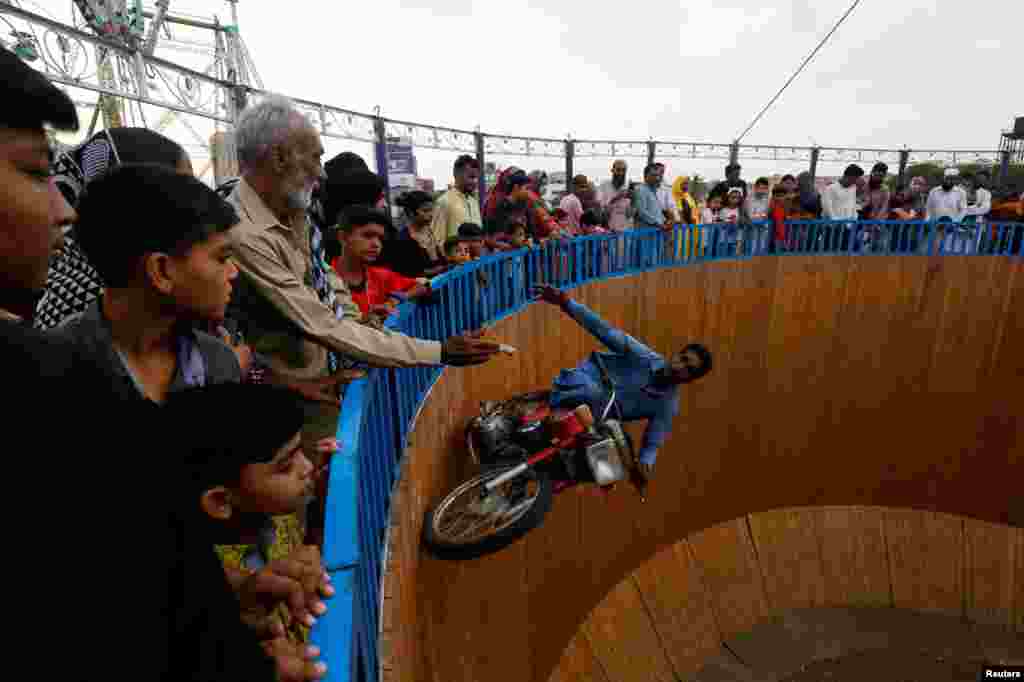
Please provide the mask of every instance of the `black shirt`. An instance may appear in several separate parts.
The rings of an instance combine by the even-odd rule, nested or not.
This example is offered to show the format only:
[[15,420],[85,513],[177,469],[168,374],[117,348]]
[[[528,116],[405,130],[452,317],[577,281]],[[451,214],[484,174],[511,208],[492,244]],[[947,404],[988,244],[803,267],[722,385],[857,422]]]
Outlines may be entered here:
[[[139,397],[145,397],[114,347],[110,325],[102,311],[102,298],[91,304],[82,314],[68,318],[62,325],[46,332],[74,344],[78,352],[89,356],[93,362],[103,368],[119,386],[135,388]],[[206,384],[240,382],[242,378],[237,356],[224,342],[210,335],[187,326],[182,326],[178,333],[188,339],[201,360]],[[177,392],[190,386],[186,370],[179,361],[168,392]]]
[[27,604],[17,609],[20,630],[44,643],[46,678],[84,680],[129,679],[147,681],[274,680],[273,665],[240,621],[237,603],[211,545],[186,519],[180,496],[182,472],[160,446],[160,435],[170,426],[160,422],[160,407],[141,399],[131,385],[111,380],[111,371],[64,337],[44,334],[22,323],[0,319],[0,384],[3,388],[5,500],[12,513],[5,539],[10,552],[8,568]]
[[445,264],[443,260],[432,260],[426,250],[409,234],[408,230],[403,230],[396,238],[388,241],[384,249],[382,261],[383,265],[404,276],[413,278],[424,277],[426,270]]

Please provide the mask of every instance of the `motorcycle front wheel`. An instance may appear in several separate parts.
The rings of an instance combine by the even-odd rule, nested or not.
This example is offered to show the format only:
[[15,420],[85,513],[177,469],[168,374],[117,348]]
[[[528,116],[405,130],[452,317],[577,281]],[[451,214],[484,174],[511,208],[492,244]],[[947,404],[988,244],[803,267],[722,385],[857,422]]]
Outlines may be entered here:
[[499,466],[472,478],[458,486],[441,501],[435,509],[425,513],[423,539],[427,549],[436,558],[448,560],[470,560],[500,551],[541,524],[552,505],[552,481],[546,473],[529,469],[488,492],[485,485],[515,467]]

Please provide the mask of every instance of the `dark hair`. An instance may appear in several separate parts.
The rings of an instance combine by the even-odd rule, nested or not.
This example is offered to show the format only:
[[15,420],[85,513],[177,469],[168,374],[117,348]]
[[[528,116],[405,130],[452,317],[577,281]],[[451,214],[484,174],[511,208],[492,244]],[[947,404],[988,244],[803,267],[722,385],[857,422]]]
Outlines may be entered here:
[[468,168],[479,169],[480,168],[478,160],[474,156],[464,154],[458,157],[455,162],[453,168],[455,174],[459,174]]
[[530,182],[529,177],[524,171],[518,171],[508,176],[505,180],[505,192],[511,192],[516,187],[526,185]]
[[401,195],[395,200],[396,205],[403,209],[408,215],[412,216],[425,204],[433,204],[433,199],[431,195],[426,192],[418,190],[412,190]]
[[364,160],[358,155],[352,152],[342,152],[331,159],[324,165],[324,169],[328,176],[341,175],[353,171],[370,171],[370,169]]
[[600,214],[595,209],[587,209],[582,214],[580,220],[580,225],[591,226],[599,226],[602,222]]
[[357,205],[375,205],[385,191],[384,183],[380,177],[368,170],[351,170],[330,175],[323,187],[324,192],[323,201],[324,218],[328,224],[334,224],[339,221],[341,211],[347,207]]
[[[300,402],[290,390],[266,384],[247,384],[229,382],[187,389],[170,395],[162,408],[158,418],[164,420],[170,454],[183,461],[189,493],[195,495],[218,486],[232,486],[238,483],[242,468],[251,464],[266,463],[302,429],[304,418]],[[180,428],[188,423],[189,429]]]
[[443,246],[444,252],[447,256],[451,256],[455,250],[462,242],[459,237],[453,236],[446,239]]
[[393,228],[392,222],[387,214],[370,206],[362,205],[357,205],[344,208],[339,217],[339,230],[348,233],[359,227],[374,224],[384,227],[386,234],[390,234]]
[[733,170],[742,170],[741,164],[735,163],[729,163],[725,168],[725,173],[727,174]]
[[755,186],[762,185],[770,185],[770,182],[768,178],[764,177],[758,177],[754,184]]
[[865,174],[863,169],[859,165],[855,164],[850,164],[844,171],[843,176],[850,177],[861,177]]
[[484,233],[481,227],[473,223],[462,223],[458,229],[458,238],[462,241],[471,241],[482,240],[484,237]]
[[645,177],[653,172],[657,170],[657,164],[652,163],[648,164],[644,168],[644,175]]
[[786,195],[786,190],[780,184],[772,189],[771,193],[773,197],[782,196]]
[[69,96],[48,80],[43,74],[29,66],[10,50],[0,47],[0,100],[6,103],[0,110],[0,126],[35,130],[42,129],[46,123],[60,130],[78,130],[78,116],[75,106]]
[[181,256],[214,234],[227,231],[240,221],[235,209],[195,177],[180,174],[161,165],[121,165],[91,183],[86,189],[78,208],[79,219],[76,228],[76,235],[83,251],[108,287],[125,287],[130,284],[138,262],[145,254],[159,252]]
[[780,182],[784,182],[787,180],[791,180],[795,182],[797,181],[796,177],[791,174],[786,174],[781,178]]
[[108,135],[113,142],[119,162],[123,164],[155,164],[175,168],[178,163],[186,157],[186,153],[183,147],[176,142],[157,132],[144,128],[112,128],[101,132],[96,135]]
[[713,357],[710,351],[702,345],[693,343],[695,344],[689,344],[683,348],[682,353],[685,354],[691,352],[698,356],[701,362],[700,366],[693,368],[688,372],[687,383],[697,380],[710,372],[713,367]]
[[883,162],[876,162],[872,168],[872,174],[879,171],[883,173],[888,173],[888,165]]

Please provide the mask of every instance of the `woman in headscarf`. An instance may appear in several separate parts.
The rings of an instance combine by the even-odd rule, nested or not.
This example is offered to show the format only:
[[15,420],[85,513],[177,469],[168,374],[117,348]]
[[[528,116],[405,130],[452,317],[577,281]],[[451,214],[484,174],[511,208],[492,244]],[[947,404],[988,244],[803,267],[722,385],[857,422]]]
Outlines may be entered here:
[[[700,213],[696,201],[689,191],[690,177],[685,175],[677,177],[673,184],[672,192],[679,214],[684,229],[697,225],[700,221]],[[703,246],[700,242],[700,231],[692,230],[693,253],[699,253]],[[685,240],[686,258],[691,252],[691,239]],[[681,245],[677,247],[677,259],[680,255]]]
[[508,196],[507,183],[508,178],[517,173],[525,173],[516,166],[511,166],[499,172],[495,185],[488,194],[483,211],[483,216],[484,220],[494,220],[498,218],[499,211]]
[[550,212],[550,206],[544,196],[548,180],[548,176],[546,172],[542,170],[535,170],[529,173],[530,188],[540,199],[545,209]]
[[[58,158],[55,165],[55,180],[70,205],[75,207],[89,183],[117,165],[131,163],[142,163],[162,165],[184,174],[193,174],[191,161],[182,147],[165,136],[144,128],[115,128],[100,131],[78,146],[70,149]],[[103,286],[98,274],[80,249],[72,227],[65,236],[64,244],[50,265],[45,292],[38,303],[34,326],[43,330],[58,326],[69,317],[83,312],[103,293]]]
[[499,176],[496,185],[489,195],[484,208],[484,221],[494,225],[500,221],[508,201],[526,208],[529,234],[537,241],[560,236],[561,228],[544,206],[538,194],[530,188],[529,178],[523,170],[513,166],[504,170]]

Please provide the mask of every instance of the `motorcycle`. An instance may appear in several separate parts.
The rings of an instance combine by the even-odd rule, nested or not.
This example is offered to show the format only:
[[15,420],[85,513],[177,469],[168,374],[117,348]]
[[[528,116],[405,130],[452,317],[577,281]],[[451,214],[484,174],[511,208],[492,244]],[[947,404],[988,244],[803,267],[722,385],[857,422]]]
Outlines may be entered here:
[[[452,560],[474,559],[500,551],[542,524],[551,507],[553,495],[580,484],[594,484],[606,491],[635,472],[638,462],[631,438],[622,427],[621,421],[610,417],[616,402],[616,391],[604,373],[610,389],[610,399],[596,420],[587,404],[570,411],[553,409],[548,406],[549,392],[527,394],[498,403],[483,403],[479,415],[470,421],[465,433],[467,452],[481,472],[455,488],[436,507],[425,514],[423,540],[429,552],[437,558]],[[644,497],[644,484],[633,478],[639,494]]]

